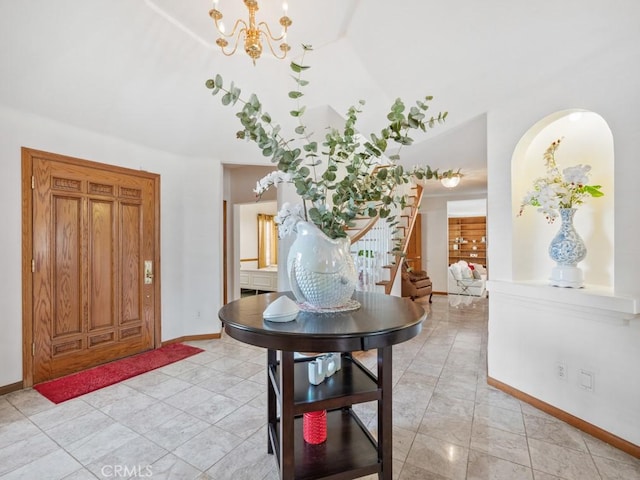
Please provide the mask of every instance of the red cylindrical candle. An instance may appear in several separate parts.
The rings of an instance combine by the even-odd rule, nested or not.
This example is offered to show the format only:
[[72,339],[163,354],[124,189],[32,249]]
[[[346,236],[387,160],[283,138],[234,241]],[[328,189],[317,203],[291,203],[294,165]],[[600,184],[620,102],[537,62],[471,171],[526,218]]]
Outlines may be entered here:
[[303,414],[303,437],[306,442],[312,444],[319,444],[325,441],[327,436],[326,410],[309,412]]

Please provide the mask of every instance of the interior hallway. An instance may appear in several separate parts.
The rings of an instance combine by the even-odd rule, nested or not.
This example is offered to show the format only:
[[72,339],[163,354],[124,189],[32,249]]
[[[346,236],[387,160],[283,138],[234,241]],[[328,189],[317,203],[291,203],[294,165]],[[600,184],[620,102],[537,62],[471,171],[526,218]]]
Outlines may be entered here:
[[[277,480],[276,461],[266,453],[266,351],[224,337],[220,340],[188,342],[206,350],[198,355],[56,406],[30,388],[0,397],[0,479],[74,479],[117,478],[116,469],[152,479],[249,480]],[[419,336],[394,348],[394,478],[405,480],[482,479],[503,480],[625,480],[640,479],[640,461],[536,409],[486,385],[487,299],[477,299],[469,305],[450,306],[447,297],[434,295],[431,307],[424,298],[422,304],[432,311]],[[356,409],[368,425],[376,426],[373,405],[365,404]],[[362,353],[361,358],[368,367],[376,362],[371,353]]]

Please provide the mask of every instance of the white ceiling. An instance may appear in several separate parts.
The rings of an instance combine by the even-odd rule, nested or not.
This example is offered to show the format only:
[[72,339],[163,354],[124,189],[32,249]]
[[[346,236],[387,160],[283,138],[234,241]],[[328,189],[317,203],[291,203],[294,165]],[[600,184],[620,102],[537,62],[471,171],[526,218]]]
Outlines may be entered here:
[[[299,56],[301,42],[315,46],[306,61],[312,66],[306,77],[311,83],[303,100],[310,112],[309,121],[319,131],[360,99],[367,100],[359,127],[364,134],[380,131],[389,105],[399,96],[408,101],[434,94],[433,110],[449,110],[447,125],[416,137],[416,144],[401,151],[404,164],[426,163],[442,169],[461,167],[467,175],[457,191],[471,193],[486,189],[486,114],[493,107],[520,95],[536,95],[535,84],[585,61],[591,55],[620,41],[637,41],[640,7],[638,0],[539,0],[535,1],[477,0],[438,1],[430,0],[289,0],[289,14],[294,21],[288,36],[293,58]],[[217,158],[227,163],[264,164],[256,147],[236,140],[233,112],[211,97],[203,82],[219,72],[229,83],[232,79],[246,92],[256,92],[276,121],[286,128],[292,123],[287,112],[293,107],[286,93],[294,87],[286,63],[264,55],[254,67],[243,52],[225,58],[214,44],[216,36],[208,14],[212,1],[202,0],[0,0],[0,104],[184,156]],[[220,0],[219,8],[228,19],[247,16],[240,0]],[[273,24],[279,13],[280,2],[263,0],[257,16]],[[433,193],[443,192],[442,187],[435,185]]]

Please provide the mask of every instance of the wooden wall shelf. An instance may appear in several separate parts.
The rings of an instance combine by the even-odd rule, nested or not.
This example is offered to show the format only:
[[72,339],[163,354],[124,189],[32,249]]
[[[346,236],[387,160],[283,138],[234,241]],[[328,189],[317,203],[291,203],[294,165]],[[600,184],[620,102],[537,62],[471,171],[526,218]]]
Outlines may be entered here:
[[448,219],[448,240],[449,264],[455,263],[460,260],[464,260],[471,263],[477,263],[487,267],[487,251],[486,216],[479,216],[477,217],[453,217]]

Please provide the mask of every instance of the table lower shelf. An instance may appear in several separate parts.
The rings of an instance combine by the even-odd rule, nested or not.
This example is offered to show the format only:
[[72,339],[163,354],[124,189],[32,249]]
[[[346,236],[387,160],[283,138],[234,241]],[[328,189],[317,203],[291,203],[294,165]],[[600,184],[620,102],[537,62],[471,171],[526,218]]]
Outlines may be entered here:
[[[345,354],[342,358],[342,368],[333,375],[318,385],[311,385],[308,380],[308,359],[294,361],[294,414],[298,415],[307,411],[320,410],[332,410],[360,403],[379,400],[381,396],[381,392],[377,385],[375,376],[364,367],[360,362]],[[279,381],[280,364],[269,365],[270,380],[275,391],[279,393],[281,389]]]
[[[327,440],[319,445],[308,444],[303,438],[303,421],[302,416],[296,416],[294,424],[295,446],[294,450],[295,480],[307,480],[328,478],[346,480],[380,472],[381,464],[379,460],[377,444],[355,413],[349,408],[344,408],[327,412]],[[269,437],[273,450],[279,458],[279,421],[274,425],[269,425]]]

